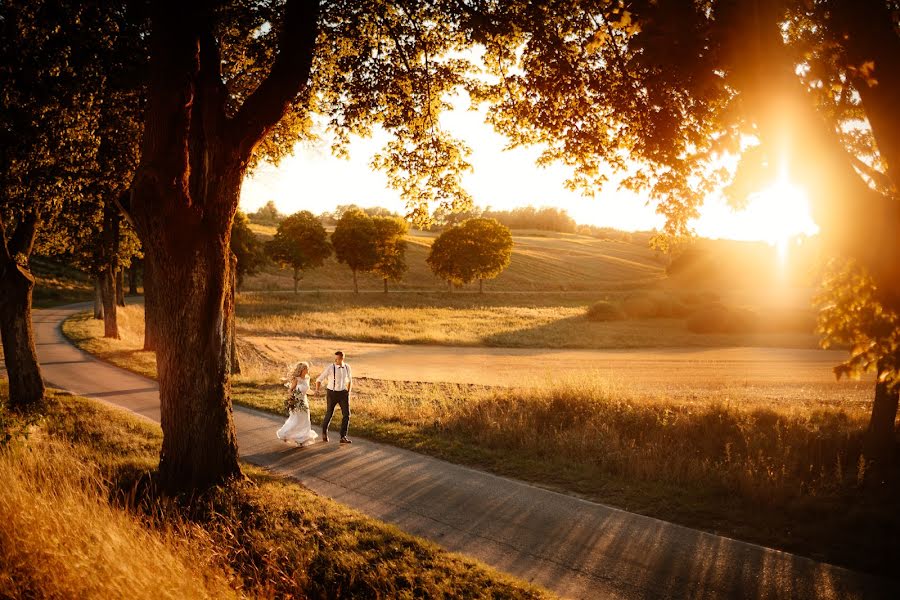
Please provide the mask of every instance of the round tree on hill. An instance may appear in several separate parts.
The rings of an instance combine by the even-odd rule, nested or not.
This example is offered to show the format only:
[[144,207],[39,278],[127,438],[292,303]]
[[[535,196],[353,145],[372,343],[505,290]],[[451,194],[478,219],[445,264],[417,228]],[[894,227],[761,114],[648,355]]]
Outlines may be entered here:
[[408,223],[400,218],[385,216],[376,216],[372,218],[375,231],[376,262],[372,270],[382,276],[384,284],[384,292],[388,293],[388,280],[399,281],[408,268],[405,259],[405,254],[407,245],[404,237],[408,231]]
[[376,230],[372,218],[358,208],[352,208],[342,214],[331,237],[337,260],[349,266],[353,274],[354,293],[358,293],[358,284],[357,275],[360,271],[364,272],[371,271],[379,260],[376,247]]
[[238,209],[233,220],[230,244],[231,249],[237,259],[236,268],[237,287],[241,289],[245,275],[255,275],[266,262],[267,258],[264,245],[256,236],[250,228],[250,220],[246,214]]
[[435,274],[453,284],[466,284],[479,279],[479,292],[483,292],[483,280],[495,278],[509,265],[513,243],[509,229],[494,219],[475,218],[465,221],[460,225],[444,232],[434,241],[426,261]]
[[294,293],[298,292],[298,284],[303,270],[320,267],[331,254],[331,247],[327,239],[326,231],[320,221],[310,211],[301,211],[287,217],[279,224],[274,238],[266,244],[266,251],[271,258],[282,267],[293,269]]

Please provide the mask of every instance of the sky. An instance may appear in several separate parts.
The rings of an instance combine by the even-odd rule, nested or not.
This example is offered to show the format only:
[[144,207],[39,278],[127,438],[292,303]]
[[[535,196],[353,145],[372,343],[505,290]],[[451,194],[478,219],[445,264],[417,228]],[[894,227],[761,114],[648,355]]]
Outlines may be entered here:
[[[458,108],[441,115],[442,126],[465,141],[473,151],[469,159],[475,170],[463,176],[463,183],[478,207],[506,210],[525,205],[563,207],[578,223],[609,227],[630,231],[660,228],[664,220],[642,196],[617,188],[613,182],[592,198],[564,189],[569,170],[562,166],[538,167],[535,163],[539,148],[504,149],[507,140],[483,122],[484,114]],[[265,162],[244,180],[240,206],[246,212],[252,212],[271,199],[284,214],[308,209],[316,215],[342,204],[355,204],[363,207],[382,206],[400,214],[405,214],[405,206],[398,193],[388,187],[386,177],[369,166],[373,156],[388,138],[382,131],[370,139],[352,138],[349,161],[331,156],[328,140],[314,144],[298,144],[293,154],[276,167]],[[808,202],[802,192],[783,180],[779,185],[752,198],[746,211],[734,212],[719,195],[707,198],[699,220],[691,223],[696,232],[703,237],[760,240],[776,244],[795,234],[813,235],[818,229],[809,216]]]

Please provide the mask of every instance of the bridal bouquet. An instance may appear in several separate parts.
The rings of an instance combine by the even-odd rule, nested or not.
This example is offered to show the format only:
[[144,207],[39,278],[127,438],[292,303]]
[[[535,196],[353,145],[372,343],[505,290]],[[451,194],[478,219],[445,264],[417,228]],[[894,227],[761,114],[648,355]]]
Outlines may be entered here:
[[300,399],[299,395],[290,391],[291,380],[284,381],[284,387],[288,389],[288,393],[284,401],[284,407],[285,411],[289,414],[298,407],[300,403]]

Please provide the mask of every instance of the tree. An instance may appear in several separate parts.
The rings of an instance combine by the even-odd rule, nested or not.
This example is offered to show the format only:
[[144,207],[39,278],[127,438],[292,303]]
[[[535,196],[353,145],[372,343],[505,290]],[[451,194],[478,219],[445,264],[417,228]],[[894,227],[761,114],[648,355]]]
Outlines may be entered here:
[[267,254],[282,267],[293,269],[294,293],[298,292],[299,281],[302,277],[302,271],[322,266],[326,258],[330,256],[332,250],[327,238],[327,234],[321,222],[309,211],[301,211],[287,217],[280,223],[273,239],[266,244],[265,249]]
[[408,231],[408,223],[400,218],[387,216],[373,216],[376,261],[371,270],[382,276],[384,284],[384,292],[388,294],[388,280],[399,281],[408,268],[405,259],[405,255],[407,243],[404,238]]
[[479,279],[479,292],[483,294],[483,280],[495,278],[506,268],[510,261],[513,242],[509,229],[493,219],[476,218],[468,220],[444,232],[435,239],[426,261],[436,275],[454,284],[467,284],[476,279]]
[[162,487],[176,492],[224,482],[239,474],[228,384],[229,341],[233,328],[229,235],[244,175],[262,159],[276,161],[290,153],[297,141],[310,136],[314,113],[339,137],[334,149],[346,152],[351,133],[368,135],[377,124],[393,137],[373,161],[399,190],[415,218],[426,219],[434,203],[464,207],[472,202],[460,184],[468,149],[440,128],[437,114],[448,105],[446,95],[475,75],[468,60],[447,54],[467,44],[456,2],[432,1],[417,3],[300,2],[261,3],[247,0],[224,3],[159,1],[154,4],[150,39],[151,66],[140,163],[133,182],[130,212],[144,248],[145,272],[155,289],[167,291],[147,307],[147,318],[156,324],[163,439],[159,470]]
[[352,272],[354,292],[358,294],[358,271],[367,272],[372,270],[378,261],[375,226],[372,218],[358,208],[352,208],[344,211],[337,223],[331,238],[337,260],[349,266]]
[[263,225],[273,226],[277,226],[284,217],[278,210],[273,200],[268,200],[266,204],[254,212],[248,215],[249,221]]
[[[604,4],[575,0],[550,5],[529,2],[477,3],[468,10],[476,38],[486,47],[485,62],[495,79],[474,92],[489,104],[488,119],[515,144],[544,143],[541,163],[560,161],[575,168],[571,185],[593,193],[604,185],[609,168],[623,173],[625,187],[650,193],[667,222],[662,244],[689,233],[688,223],[711,190],[724,187],[735,206],[784,172],[809,192],[813,215],[833,252],[852,259],[875,285],[873,299],[885,310],[900,313],[900,203],[898,199],[900,160],[900,37],[897,33],[897,3],[892,0],[739,1],[723,0],[701,3],[643,0]],[[869,446],[894,448],[898,376],[893,368],[900,348],[887,342],[881,360],[867,362],[886,386],[876,386],[871,432],[890,432],[890,439]],[[721,155],[741,156],[735,172],[721,167]]]
[[236,258],[236,284],[238,288],[242,287],[245,276],[256,274],[266,263],[267,258],[264,245],[257,237],[249,227],[250,220],[242,211],[238,210],[233,221],[231,234],[230,247]]
[[86,32],[85,22],[104,30],[105,17],[93,6],[81,3],[35,1],[26,3],[3,3],[0,7],[0,121],[0,237],[0,329],[9,384],[9,403],[14,409],[38,405],[43,398],[44,388],[35,352],[31,315],[31,303],[34,280],[29,267],[29,260],[43,223],[52,220],[66,202],[79,198],[84,194],[84,182],[76,175],[93,166],[97,153],[97,140],[94,134],[98,116],[93,89],[100,77],[97,67],[98,45],[105,41],[97,31]]

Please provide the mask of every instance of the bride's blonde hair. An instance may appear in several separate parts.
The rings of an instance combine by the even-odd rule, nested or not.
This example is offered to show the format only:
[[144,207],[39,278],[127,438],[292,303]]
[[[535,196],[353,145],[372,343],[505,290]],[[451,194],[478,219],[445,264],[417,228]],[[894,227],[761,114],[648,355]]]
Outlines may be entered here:
[[289,378],[299,377],[305,367],[307,373],[308,378],[309,367],[309,363],[302,361],[295,364],[291,369]]

